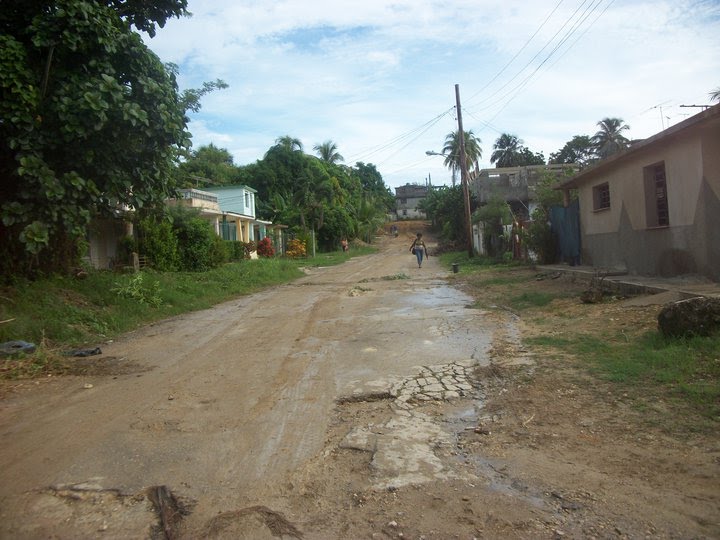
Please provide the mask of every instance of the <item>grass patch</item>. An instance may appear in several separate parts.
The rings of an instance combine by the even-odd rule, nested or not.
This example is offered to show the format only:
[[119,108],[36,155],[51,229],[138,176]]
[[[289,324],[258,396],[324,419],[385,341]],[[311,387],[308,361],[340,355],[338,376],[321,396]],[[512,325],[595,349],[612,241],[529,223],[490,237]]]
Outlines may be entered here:
[[459,265],[459,273],[475,273],[481,270],[489,271],[507,268],[527,268],[528,264],[518,261],[510,261],[508,262],[500,261],[494,258],[482,256],[468,257],[467,252],[446,252],[439,255],[440,263],[449,269],[455,263]]
[[521,310],[533,307],[544,307],[561,295],[543,292],[530,291],[517,295],[511,297],[509,301],[510,307],[516,310]]
[[187,312],[208,308],[219,303],[272,286],[288,282],[304,275],[300,268],[341,264],[352,257],[374,252],[375,248],[362,246],[347,252],[335,252],[297,260],[278,258],[248,260],[227,264],[207,272],[179,272],[165,273],[146,271],[135,274],[121,274],[102,271],[90,273],[85,280],[57,276],[33,282],[20,280],[10,286],[0,288],[0,322],[0,342],[20,340],[35,343],[38,347],[36,353],[0,360],[0,378],[28,377],[63,371],[62,351],[104,341],[148,323]]
[[720,340],[720,336],[700,337],[680,340],[668,339],[654,330],[635,337],[630,337],[623,333],[609,336],[585,335],[568,338],[540,336],[528,340],[528,344],[555,348],[572,354],[597,376],[620,387],[625,391],[631,391],[647,400],[679,400],[707,419],[720,421]]

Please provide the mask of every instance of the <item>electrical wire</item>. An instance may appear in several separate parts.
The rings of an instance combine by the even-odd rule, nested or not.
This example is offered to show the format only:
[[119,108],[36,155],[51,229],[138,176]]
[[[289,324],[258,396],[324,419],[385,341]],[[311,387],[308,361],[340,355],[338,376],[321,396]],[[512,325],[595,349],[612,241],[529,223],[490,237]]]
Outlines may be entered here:
[[[577,18],[576,16],[580,10],[588,1],[584,0],[580,5],[546,44],[523,69],[519,71],[515,78],[531,64],[547,46],[551,44],[564,28],[574,19],[576,19],[569,28],[553,48],[531,73],[524,78],[521,82],[492,103],[473,112],[476,112],[490,109],[504,101],[502,105],[489,120],[491,121],[497,117],[519,94],[529,83],[530,81],[538,72],[573,35],[601,5],[604,0],[593,0]],[[609,3],[606,7],[591,24],[591,25],[609,8]],[[563,53],[564,54],[577,43],[576,39]],[[615,0],[609,0],[611,4]]]
[[[580,10],[589,0],[583,0],[581,4],[577,7],[571,16],[567,18],[560,28],[555,33],[525,65],[515,73],[515,75],[489,95],[483,99],[476,102],[476,106],[486,102],[506,88],[515,80],[542,54],[544,50],[550,46],[555,39],[574,18]],[[499,99],[500,102],[507,94],[512,93],[512,90]],[[472,105],[472,100],[467,100],[468,106]]]
[[469,102],[478,95],[494,82],[512,63],[516,59],[535,37],[545,25],[547,22],[557,10],[564,0],[560,0],[558,2],[550,13],[536,30],[517,52],[503,67],[497,74],[475,93],[471,95],[468,99]]
[[402,143],[407,139],[411,139],[396,151],[385,158],[383,161],[389,159],[405,148],[417,139],[456,108],[454,106],[436,116],[424,124],[400,135],[394,138],[389,141],[376,146],[369,148],[349,157],[347,161],[350,162],[365,161],[372,156],[391,149],[395,146]]
[[554,54],[572,35],[579,27],[599,6],[603,0],[599,0],[596,5],[591,4],[592,9],[588,14],[588,9],[583,13],[584,17],[574,24],[561,40],[538,66],[513,90],[507,93],[504,97],[507,97],[510,93],[514,93],[495,113],[490,120],[494,120],[520,93],[529,83],[529,82],[542,67]]

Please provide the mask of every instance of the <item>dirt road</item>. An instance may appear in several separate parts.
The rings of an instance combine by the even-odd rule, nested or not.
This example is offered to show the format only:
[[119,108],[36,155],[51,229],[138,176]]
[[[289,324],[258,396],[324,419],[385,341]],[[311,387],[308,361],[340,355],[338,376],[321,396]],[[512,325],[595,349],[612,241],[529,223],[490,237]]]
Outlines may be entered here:
[[[307,276],[291,284],[221,305],[215,308],[159,323],[103,347],[104,356],[96,362],[102,375],[48,382],[3,401],[0,422],[3,449],[0,464],[1,524],[4,535],[23,537],[90,537],[104,529],[106,537],[144,536],[157,519],[151,512],[139,521],[147,506],[136,496],[148,487],[162,485],[193,506],[180,527],[191,536],[217,514],[265,502],[263,494],[287,483],[290,476],[323,452],[336,401],[388,395],[394,384],[416,374],[419,366],[456,363],[456,387],[439,389],[457,398],[471,392],[463,369],[482,361],[490,339],[482,313],[465,307],[469,299],[444,283],[445,272],[432,257],[419,269],[408,249],[407,237],[388,240],[380,254],[353,259],[342,266],[312,269]],[[393,468],[379,484],[403,473]],[[426,472],[413,471],[413,479],[423,479]],[[413,466],[424,465],[424,455]]]
[[[0,402],[0,538],[155,538],[312,539],[355,538],[711,538],[720,536],[718,478],[720,447],[716,437],[698,437],[679,440],[642,427],[622,396],[612,396],[554,358],[551,364],[522,348],[523,322],[507,311],[473,309],[473,299],[448,284],[448,273],[431,257],[420,270],[408,251],[409,237],[383,239],[380,253],[354,259],[340,266],[314,269],[294,283],[145,328],[103,347],[104,355],[89,366],[96,375],[39,381],[15,390]],[[588,310],[574,316],[599,324]],[[556,328],[573,320],[563,316]],[[646,315],[632,310],[634,320]]]

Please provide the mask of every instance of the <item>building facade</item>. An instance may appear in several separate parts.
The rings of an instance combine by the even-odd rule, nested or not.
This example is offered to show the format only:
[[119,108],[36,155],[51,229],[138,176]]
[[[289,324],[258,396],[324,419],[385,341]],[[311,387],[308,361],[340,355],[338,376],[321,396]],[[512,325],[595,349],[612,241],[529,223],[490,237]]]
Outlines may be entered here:
[[720,282],[720,104],[633,145],[630,149],[608,158],[581,172],[559,186],[567,195],[571,189],[577,189],[580,211],[581,263],[598,267],[622,268],[632,274],[668,276],[699,274]]
[[405,184],[407,185],[395,188],[396,193],[395,197],[396,203],[395,219],[400,220],[404,220],[427,219],[425,212],[419,208],[420,202],[426,198],[429,190],[428,186],[424,186],[415,184]]

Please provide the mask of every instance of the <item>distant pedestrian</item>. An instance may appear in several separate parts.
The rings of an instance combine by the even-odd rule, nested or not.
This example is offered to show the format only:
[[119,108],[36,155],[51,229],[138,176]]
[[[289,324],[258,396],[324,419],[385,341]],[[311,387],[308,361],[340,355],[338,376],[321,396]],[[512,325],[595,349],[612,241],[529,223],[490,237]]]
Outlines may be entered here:
[[416,237],[411,246],[410,251],[416,256],[419,268],[421,268],[423,260],[423,256],[429,258],[427,251],[426,245],[422,239],[422,233],[417,233]]
[[341,244],[343,252],[347,252],[349,248],[347,239],[343,238],[341,241]]

